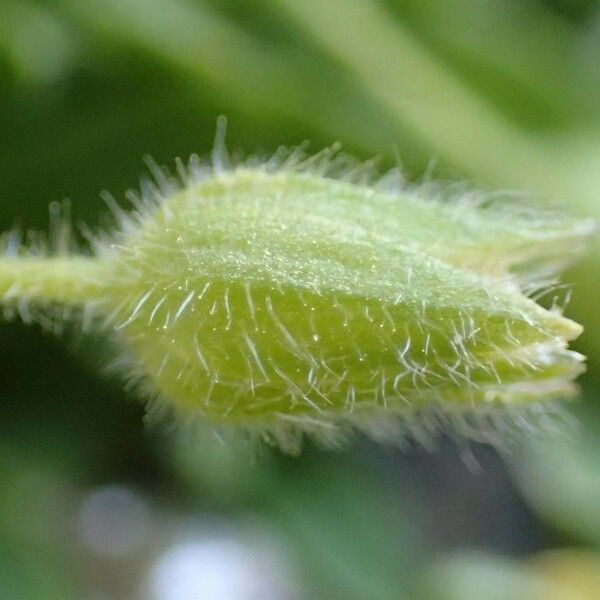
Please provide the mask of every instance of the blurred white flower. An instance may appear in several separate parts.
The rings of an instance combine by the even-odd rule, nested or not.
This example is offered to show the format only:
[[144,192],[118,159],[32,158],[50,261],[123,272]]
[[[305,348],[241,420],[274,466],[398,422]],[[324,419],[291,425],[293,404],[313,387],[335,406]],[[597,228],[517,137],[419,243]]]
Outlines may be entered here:
[[212,531],[204,535],[199,534],[180,538],[158,558],[150,571],[146,585],[147,589],[145,596],[157,600],[185,600],[189,599],[224,600],[259,600],[295,598],[299,596],[297,587],[289,565],[277,544],[265,536],[246,538],[231,532],[220,533]]
[[149,539],[151,532],[151,518],[150,509],[144,499],[131,489],[123,486],[110,485],[105,487],[99,488],[89,494],[83,503],[79,515],[79,536],[84,545],[96,554],[110,558],[123,558],[131,555],[140,549],[143,544]]

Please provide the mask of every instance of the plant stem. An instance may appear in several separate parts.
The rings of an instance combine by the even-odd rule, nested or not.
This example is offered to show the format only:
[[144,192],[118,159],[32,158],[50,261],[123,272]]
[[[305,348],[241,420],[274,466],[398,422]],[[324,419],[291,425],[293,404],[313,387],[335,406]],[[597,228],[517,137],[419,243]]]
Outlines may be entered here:
[[105,287],[105,282],[110,272],[110,265],[97,259],[84,257],[27,257],[23,258],[5,257],[0,259],[0,294],[5,301],[23,298],[44,302],[53,302],[71,305],[79,304],[96,299]]

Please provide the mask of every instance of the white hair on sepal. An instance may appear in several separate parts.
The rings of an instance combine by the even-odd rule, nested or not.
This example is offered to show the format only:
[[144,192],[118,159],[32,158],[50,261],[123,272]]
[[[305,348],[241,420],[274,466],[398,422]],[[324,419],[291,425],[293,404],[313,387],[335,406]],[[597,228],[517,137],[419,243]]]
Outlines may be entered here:
[[224,115],[220,115],[217,119],[215,136],[211,156],[213,170],[217,175],[223,171],[231,170],[231,164],[229,155],[226,144],[227,119]]
[[[307,441],[325,450],[343,450],[354,443],[359,434],[376,443],[406,451],[419,448],[431,453],[437,451],[442,440],[451,440],[461,453],[468,452],[473,443],[490,446],[508,458],[525,444],[572,435],[580,427],[579,423],[565,407],[561,399],[517,406],[513,404],[479,406],[475,409],[460,405],[449,405],[443,401],[392,413],[383,409],[362,414],[335,415],[330,418],[278,414],[276,420],[251,423],[241,422],[234,426],[213,421],[205,415],[189,413],[179,414],[168,399],[155,395],[148,402],[145,420],[149,426],[160,430],[165,429],[173,436],[211,436],[223,444],[259,455],[264,444],[289,455],[298,455]],[[143,376],[131,385],[143,385]]]
[[[150,177],[142,179],[140,192],[128,191],[123,205],[104,192],[113,220],[108,232],[81,229],[95,256],[89,262],[101,267],[96,296],[62,310],[44,307],[40,311],[54,328],[78,315],[85,330],[92,326],[109,334],[122,351],[112,367],[125,378],[125,389],[148,400],[148,421],[172,422],[174,429],[212,428],[221,439],[243,438],[252,444],[258,441],[297,454],[305,437],[325,447],[342,448],[358,431],[380,442],[434,449],[439,434],[489,443],[505,450],[513,437],[528,437],[553,420],[532,410],[573,391],[571,382],[583,367],[566,342],[579,334],[579,327],[560,316],[562,286],[555,277],[571,259],[571,240],[589,228],[546,210],[522,208],[507,198],[473,191],[466,185],[408,184],[398,167],[380,175],[376,160],[361,161],[342,153],[338,144],[311,155],[305,145],[245,159],[229,152],[225,145],[225,121],[220,118],[213,151],[207,161],[192,155],[187,163],[177,159],[175,174],[146,157]],[[55,214],[50,228],[56,244],[39,237],[5,237],[5,256],[80,256]],[[17,285],[5,291],[4,310],[26,322],[37,320],[37,308]],[[550,311],[533,303],[547,295],[553,297]]]
[[[398,168],[394,168],[383,174],[377,170],[378,159],[361,161],[342,152],[338,143],[312,154],[308,152],[308,141],[293,148],[280,147],[265,159],[257,155],[232,157],[226,147],[226,119],[219,116],[211,161],[206,161],[193,154],[185,164],[180,158],[176,160],[176,177],[171,176],[168,169],[158,165],[149,157],[144,157],[153,179],[144,178],[141,182],[142,195],[135,195],[130,191],[125,195],[143,221],[156,206],[163,206],[166,199],[179,191],[204,182],[207,177],[233,173],[237,169],[255,169],[272,174],[289,172],[332,179],[364,187],[391,196],[401,196],[403,200],[438,207],[445,206],[449,220],[470,222],[474,217],[473,227],[477,228],[482,218],[506,225],[508,234],[515,222],[526,223],[533,235],[536,229],[542,233],[548,227],[558,227],[556,237],[550,239],[556,247],[549,243],[547,250],[540,246],[538,264],[534,263],[536,250],[531,257],[515,255],[514,259],[524,264],[515,272],[522,281],[539,279],[562,270],[574,261],[585,246],[585,239],[595,230],[592,220],[569,219],[560,211],[542,207],[540,202],[534,202],[531,195],[512,191],[490,192],[484,193],[463,182],[434,182],[428,179],[420,183],[408,183]],[[120,213],[114,202],[110,200],[111,210],[116,213],[117,230],[131,231],[131,222]],[[567,253],[560,248],[561,243],[569,244]],[[541,243],[532,238],[531,243]]]
[[378,191],[392,194],[408,188],[408,183],[406,178],[399,168],[396,167],[389,170],[382,175],[378,177],[373,186]]

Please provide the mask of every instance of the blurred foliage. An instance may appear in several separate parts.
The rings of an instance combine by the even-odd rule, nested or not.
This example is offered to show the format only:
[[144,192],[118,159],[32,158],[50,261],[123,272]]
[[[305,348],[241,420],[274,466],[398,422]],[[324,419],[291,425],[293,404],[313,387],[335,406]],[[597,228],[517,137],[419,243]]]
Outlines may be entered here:
[[546,600],[557,598],[564,600],[587,600],[596,598],[600,585],[600,555],[588,551],[556,550],[541,553],[521,562],[501,557],[470,554],[459,555],[435,565],[430,577],[422,589],[423,598],[444,598],[450,600],[460,600],[479,597],[492,598],[499,600],[527,599]]
[[[2,135],[0,226],[46,227],[48,202],[71,197],[75,222],[101,223],[104,209],[97,193],[106,188],[117,195],[137,185],[146,152],[169,166],[175,157],[209,152],[217,114],[229,117],[228,146],[235,151],[267,153],[309,139],[314,150],[340,139],[346,149],[365,159],[379,154],[383,168],[400,160],[408,178],[466,179],[487,187],[527,189],[582,214],[600,217],[600,107],[600,7],[595,0],[382,0],[373,3],[354,0],[0,0],[0,131]],[[576,284],[571,314],[588,327],[580,347],[591,359],[584,400],[576,409],[582,428],[569,444],[523,450],[512,468],[535,517],[509,483],[502,462],[485,449],[473,449],[483,473],[471,474],[472,454],[447,447],[436,456],[375,449],[361,442],[353,453],[327,455],[313,448],[294,461],[268,453],[253,459],[200,437],[191,442],[143,425],[143,409],[135,398],[124,399],[121,381],[97,375],[104,356],[99,341],[72,334],[70,347],[16,323],[0,324],[0,461],[0,595],[4,598],[79,597],[99,593],[116,597],[140,593],[128,562],[110,562],[83,549],[73,521],[88,490],[114,482],[134,487],[151,500],[156,521],[165,532],[180,515],[211,513],[238,524],[255,518],[285,541],[309,597],[372,598],[420,597],[425,586],[437,598],[496,597],[544,597],[544,589],[565,590],[564,598],[597,598],[596,566],[600,549],[600,479],[598,405],[600,354],[598,287],[600,245],[597,240],[587,260],[571,275]],[[141,574],[170,536],[163,532],[139,556]],[[452,559],[447,553],[484,548],[488,558],[463,553]],[[548,548],[582,548],[589,549],[547,554]]]
[[[514,466],[518,480],[526,496],[542,517],[549,522],[567,539],[600,546],[600,412],[597,406],[593,408],[578,407],[579,418],[586,424],[579,427],[578,436],[550,442],[528,450]],[[588,388],[586,396],[589,403],[593,403],[597,395]]]

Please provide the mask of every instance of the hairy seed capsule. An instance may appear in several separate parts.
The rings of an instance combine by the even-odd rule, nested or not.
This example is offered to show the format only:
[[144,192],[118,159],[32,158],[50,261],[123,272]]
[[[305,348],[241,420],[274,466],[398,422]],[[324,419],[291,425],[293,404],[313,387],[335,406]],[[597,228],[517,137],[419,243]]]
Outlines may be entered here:
[[12,297],[83,304],[101,316],[123,343],[131,371],[150,392],[181,415],[255,432],[290,452],[296,449],[303,432],[333,443],[351,426],[385,438],[395,418],[416,428],[418,411],[443,407],[445,414],[486,413],[529,405],[573,393],[572,381],[582,370],[582,357],[567,349],[567,342],[578,336],[582,328],[553,309],[544,309],[526,294],[557,274],[572,258],[591,229],[590,223],[567,219],[552,212],[520,208],[516,202],[463,193],[446,198],[431,188],[423,191],[400,188],[391,175],[376,181],[356,182],[360,169],[339,169],[339,163],[327,156],[316,161],[209,169],[192,160],[179,186],[156,167],[158,186],[147,185],[143,198],[131,197],[136,209],[128,214],[114,207],[122,228],[108,241],[98,241],[96,258],[14,259],[2,263],[0,281],[7,302]]

